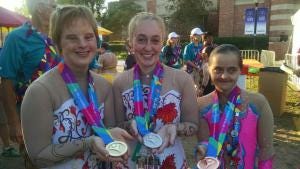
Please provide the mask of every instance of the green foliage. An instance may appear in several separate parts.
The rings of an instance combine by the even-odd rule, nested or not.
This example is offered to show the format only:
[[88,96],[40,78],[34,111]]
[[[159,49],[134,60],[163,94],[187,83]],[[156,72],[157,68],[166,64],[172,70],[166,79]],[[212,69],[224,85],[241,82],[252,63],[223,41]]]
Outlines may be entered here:
[[102,26],[109,29],[114,32],[114,36],[123,37],[126,35],[127,31],[127,26],[131,18],[137,13],[143,11],[143,8],[132,1],[126,1],[120,1],[113,4],[103,15]]
[[60,4],[67,4],[82,5],[87,6],[90,10],[91,8],[91,10],[95,16],[97,21],[100,21],[101,17],[101,12],[104,8],[104,0],[57,0],[57,3]]
[[[236,46],[241,50],[245,50],[254,49],[253,42],[254,38],[249,36],[245,37],[214,37],[214,43],[219,44],[217,45],[226,44],[232,44]],[[257,36],[256,39],[256,45],[255,49],[260,51],[261,50],[267,50],[268,48],[268,36]],[[189,43],[191,42],[187,41],[182,41],[181,44],[183,48]]]
[[168,9],[175,12],[170,16],[170,22],[169,20],[168,27],[172,30],[173,30],[177,32],[181,35],[189,35],[190,30],[195,27],[201,27],[203,28],[205,24],[206,26],[208,12],[207,9],[212,6],[212,2],[209,0],[170,0],[170,5],[166,8]]
[[[254,45],[253,46],[254,37],[252,36],[249,36],[245,37],[222,37],[214,38],[214,42],[218,44],[233,44],[237,46],[240,50],[244,50],[253,49]],[[256,43],[255,48],[258,50],[264,50],[268,49],[268,36],[257,36],[256,39]]]

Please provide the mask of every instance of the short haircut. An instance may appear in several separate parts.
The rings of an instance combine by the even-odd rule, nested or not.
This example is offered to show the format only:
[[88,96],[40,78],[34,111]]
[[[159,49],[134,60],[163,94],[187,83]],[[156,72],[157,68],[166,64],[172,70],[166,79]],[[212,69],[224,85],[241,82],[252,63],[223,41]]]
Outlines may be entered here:
[[97,24],[95,19],[91,11],[91,10],[84,6],[78,5],[69,5],[58,8],[52,13],[50,25],[50,33],[51,37],[56,45],[57,45],[59,51],[61,52],[61,45],[60,43],[63,30],[64,29],[75,21],[79,19],[83,19],[87,21],[91,26],[95,34],[96,39],[98,40],[97,36],[98,36]]
[[223,44],[219,46],[214,49],[210,55],[208,64],[210,65],[211,61],[212,58],[218,54],[226,54],[231,53],[235,55],[238,59],[238,66],[239,66],[241,70],[243,66],[243,61],[242,59],[240,50],[234,45],[230,44]]
[[143,21],[150,20],[156,21],[160,28],[161,28],[162,34],[162,38],[166,37],[165,36],[166,31],[165,30],[165,24],[163,20],[158,16],[151,13],[145,12],[139,12],[141,13],[137,13],[130,21],[128,26],[128,30],[129,42],[132,43],[133,37],[134,31],[135,33],[136,27]]

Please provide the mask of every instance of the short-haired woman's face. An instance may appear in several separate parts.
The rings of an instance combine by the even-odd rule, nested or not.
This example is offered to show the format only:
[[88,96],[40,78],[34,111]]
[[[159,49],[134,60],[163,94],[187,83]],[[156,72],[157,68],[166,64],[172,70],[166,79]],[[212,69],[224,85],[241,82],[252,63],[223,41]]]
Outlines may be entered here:
[[230,52],[229,53],[221,54],[219,53],[212,56],[210,56],[209,63],[209,71],[211,78],[211,79],[215,86],[218,91],[222,92],[231,92],[231,91],[236,85],[236,83],[240,74],[240,70],[238,57],[234,54]]
[[88,67],[92,60],[95,55],[97,47],[96,37],[91,25],[85,19],[81,18],[74,20],[71,25],[64,25],[62,33],[60,42],[62,51],[62,55],[66,64],[70,67],[74,67],[78,69],[82,68],[84,69],[88,68]]
[[163,43],[162,31],[157,22],[153,20],[147,20],[140,22],[140,23],[136,28],[134,33],[133,34],[132,47],[137,63],[141,68],[143,70],[150,70],[154,69],[155,65],[159,61],[159,57]]

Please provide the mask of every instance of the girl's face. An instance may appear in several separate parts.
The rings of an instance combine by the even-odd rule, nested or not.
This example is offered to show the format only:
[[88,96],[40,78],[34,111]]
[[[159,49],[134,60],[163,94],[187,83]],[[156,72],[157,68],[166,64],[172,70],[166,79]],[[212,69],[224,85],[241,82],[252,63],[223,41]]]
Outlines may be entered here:
[[62,32],[61,41],[62,55],[64,59],[64,61],[72,70],[72,68],[76,70],[76,69],[87,70],[90,63],[95,55],[97,47],[96,39],[95,34],[93,30],[91,25],[85,20],[81,18],[80,19],[74,20],[71,25],[69,25],[65,26]]
[[171,38],[170,41],[170,43],[174,45],[175,44],[177,44],[178,40],[178,38]]
[[209,56],[211,57],[209,61],[209,71],[211,78],[212,81],[215,85],[216,89],[220,92],[227,94],[229,94],[236,85],[236,83],[240,74],[239,59],[236,55],[230,52],[229,53],[221,54],[220,53],[213,56]]
[[162,31],[157,22],[153,20],[146,20],[141,22],[139,22],[141,23],[137,26],[133,35],[132,45],[132,49],[135,55],[136,61],[139,66],[140,66],[141,70],[145,72],[145,73],[148,72],[152,71],[155,67],[157,62],[159,61],[159,57],[163,43]]

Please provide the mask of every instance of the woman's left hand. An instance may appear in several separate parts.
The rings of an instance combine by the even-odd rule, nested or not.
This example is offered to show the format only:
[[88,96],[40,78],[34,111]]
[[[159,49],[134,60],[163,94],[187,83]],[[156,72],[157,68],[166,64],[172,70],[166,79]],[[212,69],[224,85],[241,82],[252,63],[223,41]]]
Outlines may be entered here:
[[161,129],[158,129],[160,130],[156,133],[160,135],[163,141],[162,145],[157,149],[153,149],[152,153],[162,153],[164,149],[175,143],[175,139],[177,135],[177,128],[175,124],[168,124],[164,125]]

